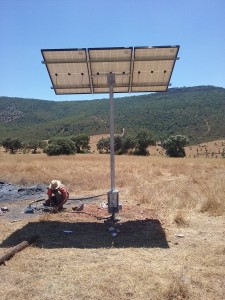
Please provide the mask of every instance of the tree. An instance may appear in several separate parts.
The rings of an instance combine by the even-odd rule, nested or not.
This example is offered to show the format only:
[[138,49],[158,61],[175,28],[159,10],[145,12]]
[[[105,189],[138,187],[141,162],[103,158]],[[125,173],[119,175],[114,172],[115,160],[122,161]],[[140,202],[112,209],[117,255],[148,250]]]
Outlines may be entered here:
[[153,135],[150,131],[146,130],[141,130],[135,137],[135,149],[134,154],[137,155],[141,155],[145,156],[149,155],[149,152],[147,148],[151,145],[155,145],[156,142],[155,141]]
[[80,135],[75,136],[70,139],[75,142],[76,151],[77,153],[81,153],[85,150],[89,151],[90,149],[90,137],[88,135],[84,134],[80,134]]
[[[116,154],[125,154],[129,151],[128,150],[136,148],[134,154],[139,155],[149,155],[147,148],[150,145],[155,145],[155,141],[151,132],[146,130],[143,130],[140,132],[135,136],[131,135],[126,135],[122,136],[117,134],[114,138],[114,149]],[[105,152],[109,154],[110,148],[110,138],[103,138],[103,137],[98,141],[97,146],[97,150],[101,153]]]
[[171,136],[162,143],[162,147],[166,150],[166,154],[171,157],[185,157],[186,155],[184,147],[189,144],[189,140],[188,137],[180,135],[175,135],[177,136]]
[[76,151],[75,143],[70,139],[68,138],[59,138],[51,140],[50,144],[46,147],[45,151],[49,156],[60,155],[65,155],[74,154]]
[[33,140],[28,141],[26,144],[26,148],[33,151],[31,152],[34,154],[38,153],[37,152],[37,150],[38,148],[43,149],[45,146],[46,148],[47,143],[43,141],[33,139]]
[[109,153],[110,147],[110,139],[109,137],[107,138],[102,137],[97,143],[97,151],[98,149],[99,153],[103,153],[104,152]]
[[114,138],[114,151],[117,152],[122,148],[123,141],[123,137],[120,135],[115,135]]
[[129,151],[127,150],[133,150],[131,149],[135,148],[135,138],[131,135],[126,135],[122,137],[121,138],[121,145],[119,150],[117,150],[117,154],[125,154]]
[[23,147],[22,142],[23,141],[21,141],[17,138],[8,138],[2,142],[2,146],[4,147],[6,151],[10,151],[11,154],[15,154],[17,151]]

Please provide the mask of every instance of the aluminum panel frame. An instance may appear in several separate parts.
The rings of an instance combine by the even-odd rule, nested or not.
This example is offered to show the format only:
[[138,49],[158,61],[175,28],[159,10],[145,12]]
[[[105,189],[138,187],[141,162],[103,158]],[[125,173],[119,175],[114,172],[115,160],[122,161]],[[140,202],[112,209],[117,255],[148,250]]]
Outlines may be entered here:
[[108,93],[109,89],[107,81],[107,74],[111,73],[115,73],[115,83],[113,91],[114,93],[156,92],[167,91],[179,50],[179,46],[155,46],[151,47],[123,47],[101,48],[49,49],[42,49],[43,62],[46,66],[50,79],[52,83],[52,87],[57,95],[70,94],[93,94]]

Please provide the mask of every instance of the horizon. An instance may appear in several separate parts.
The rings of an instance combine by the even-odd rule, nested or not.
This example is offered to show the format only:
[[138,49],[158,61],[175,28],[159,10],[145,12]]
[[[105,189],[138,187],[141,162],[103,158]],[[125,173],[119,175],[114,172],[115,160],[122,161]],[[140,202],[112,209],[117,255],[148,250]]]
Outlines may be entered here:
[[[164,92],[154,92],[138,93],[122,94],[121,96],[115,97],[116,93],[115,92],[114,97],[116,100],[122,98],[126,98],[142,96],[152,95],[160,93],[166,94],[170,92],[171,90],[180,89],[198,88],[205,87],[220,88],[225,89],[224,87],[211,85],[201,85],[197,86],[192,86],[174,87],[168,88],[168,90]],[[100,100],[108,100],[109,98],[109,94],[107,98],[107,93],[106,96],[102,98],[86,99],[68,99],[70,100],[64,99],[66,100],[61,99],[59,100],[43,99],[33,98],[35,97],[27,98],[23,97],[13,96],[0,95],[0,98],[14,98],[32,100],[53,101],[54,102],[71,102],[73,101],[78,102]],[[118,93],[116,94],[120,94],[122,93]]]

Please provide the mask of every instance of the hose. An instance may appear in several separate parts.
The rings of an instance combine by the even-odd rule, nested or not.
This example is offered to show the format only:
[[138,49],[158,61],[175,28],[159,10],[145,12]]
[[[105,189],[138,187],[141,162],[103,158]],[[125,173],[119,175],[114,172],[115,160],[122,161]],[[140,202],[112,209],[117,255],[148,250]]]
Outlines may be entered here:
[[[108,194],[99,194],[101,195],[91,196],[85,197],[73,198],[69,198],[68,201],[70,200],[75,201],[80,201],[85,200],[92,199],[107,195]],[[39,199],[35,200],[30,203],[29,203],[28,207],[29,207],[33,204],[41,201],[45,201],[46,199],[44,198]]]

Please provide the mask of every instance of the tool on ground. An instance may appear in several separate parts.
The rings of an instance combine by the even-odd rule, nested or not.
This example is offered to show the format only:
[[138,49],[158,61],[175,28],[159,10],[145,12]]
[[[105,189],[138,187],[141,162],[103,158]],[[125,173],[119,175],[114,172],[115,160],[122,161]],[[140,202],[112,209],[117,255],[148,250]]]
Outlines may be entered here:
[[[79,204],[73,207],[72,208],[73,211],[82,211],[84,207],[84,204],[83,203],[79,203]],[[81,202],[81,201],[80,200],[80,202]]]
[[8,212],[9,211],[8,207],[1,207],[1,211],[4,212]]

